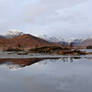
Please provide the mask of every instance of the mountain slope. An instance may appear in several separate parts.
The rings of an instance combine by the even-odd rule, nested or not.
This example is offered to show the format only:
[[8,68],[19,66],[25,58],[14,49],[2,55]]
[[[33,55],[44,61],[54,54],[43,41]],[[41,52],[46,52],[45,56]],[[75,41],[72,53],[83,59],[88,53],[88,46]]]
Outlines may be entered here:
[[18,36],[20,36],[24,34],[23,32],[15,31],[9,31],[3,36],[6,38],[12,38]]
[[83,41],[82,39],[77,39],[73,40],[70,44],[72,44],[72,46],[76,46],[80,45]]
[[47,46],[61,46],[61,45],[56,43],[50,42],[47,41],[42,39],[29,34],[23,34],[25,35],[14,36],[16,37],[9,38],[5,39],[7,38],[1,38],[0,41],[0,49],[14,48],[28,49],[40,47]]
[[88,46],[92,46],[92,38],[88,38],[90,39],[87,39],[80,43],[79,46],[82,47],[86,48]]
[[27,34],[21,36],[17,36],[11,39],[9,39],[11,43],[11,45],[16,46],[19,44],[24,47],[31,47],[31,48],[43,46],[47,45],[51,45],[53,44],[49,42],[44,40],[31,35]]

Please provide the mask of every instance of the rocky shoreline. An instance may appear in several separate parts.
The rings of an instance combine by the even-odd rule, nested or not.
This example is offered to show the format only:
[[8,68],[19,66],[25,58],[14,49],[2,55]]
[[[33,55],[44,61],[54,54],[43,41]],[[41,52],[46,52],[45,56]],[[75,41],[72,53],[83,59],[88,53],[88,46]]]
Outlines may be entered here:
[[34,48],[27,51],[19,49],[20,48],[12,49],[8,49],[4,51],[14,52],[18,55],[26,55],[34,53],[37,54],[37,53],[42,54],[43,54],[47,55],[45,54],[50,55],[86,55],[90,53],[76,49],[72,49],[64,47],[66,48],[64,48],[57,46],[43,46],[45,47]]

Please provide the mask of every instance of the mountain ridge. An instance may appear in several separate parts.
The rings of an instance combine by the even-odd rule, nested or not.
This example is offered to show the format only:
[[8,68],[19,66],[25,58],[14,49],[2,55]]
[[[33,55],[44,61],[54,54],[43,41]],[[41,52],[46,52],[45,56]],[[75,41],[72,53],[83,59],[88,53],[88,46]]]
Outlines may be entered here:
[[49,42],[43,39],[37,37],[30,34],[24,34],[22,35],[17,36],[10,38],[0,38],[0,49],[4,49],[13,48],[14,49],[15,48],[28,49],[40,47],[47,46],[55,46],[53,45],[58,46],[63,46],[57,43]]

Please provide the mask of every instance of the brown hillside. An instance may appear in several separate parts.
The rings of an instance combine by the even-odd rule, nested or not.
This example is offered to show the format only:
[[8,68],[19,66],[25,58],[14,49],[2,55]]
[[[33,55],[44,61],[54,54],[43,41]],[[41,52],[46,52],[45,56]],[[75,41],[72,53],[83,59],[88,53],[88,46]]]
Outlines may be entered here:
[[25,35],[18,36],[11,38],[7,39],[3,38],[0,39],[0,47],[1,49],[14,48],[19,48],[28,49],[40,47],[47,46],[61,46],[61,45],[56,43],[52,43],[42,39],[28,34],[23,34]]
[[88,39],[84,40],[81,44],[77,45],[82,48],[86,48],[88,46],[92,46],[92,39]]

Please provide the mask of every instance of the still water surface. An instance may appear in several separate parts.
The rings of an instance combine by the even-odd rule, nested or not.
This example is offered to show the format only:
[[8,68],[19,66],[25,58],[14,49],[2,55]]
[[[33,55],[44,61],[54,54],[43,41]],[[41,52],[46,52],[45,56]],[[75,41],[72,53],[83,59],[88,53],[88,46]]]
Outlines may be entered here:
[[16,60],[17,61],[10,62],[10,60],[0,62],[0,92],[92,92],[92,59],[90,58],[61,58],[59,59],[33,59],[26,61],[26,64],[24,61],[20,61]]

